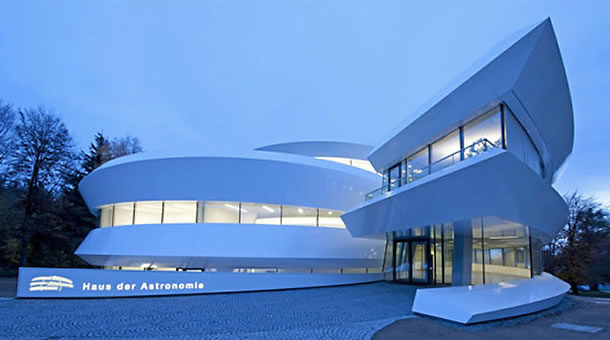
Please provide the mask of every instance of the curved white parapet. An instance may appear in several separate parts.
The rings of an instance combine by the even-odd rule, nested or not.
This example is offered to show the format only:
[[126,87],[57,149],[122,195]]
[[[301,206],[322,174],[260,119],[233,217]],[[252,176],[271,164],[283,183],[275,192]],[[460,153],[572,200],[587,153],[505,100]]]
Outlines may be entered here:
[[508,151],[494,148],[478,156],[463,161],[363,203],[355,207],[341,216],[347,227],[354,237],[384,237],[386,233],[453,221],[465,220],[482,216],[494,216],[526,225],[535,230],[543,241],[549,240],[567,220],[567,207],[562,198],[548,183]]
[[412,311],[416,313],[465,324],[469,324],[506,318],[532,313],[549,308],[559,303],[570,288],[567,283],[547,273],[542,273],[542,275],[527,279],[473,286],[461,286],[441,288],[417,289]]
[[93,229],[74,253],[93,265],[112,266],[139,267],[146,263],[160,267],[201,268],[338,268],[378,268],[382,266],[385,241],[352,238],[348,230],[334,228],[243,224],[168,224],[134,225]]
[[102,205],[133,201],[178,200],[223,201],[277,204],[331,209],[344,211],[363,201],[365,194],[380,184],[378,175],[350,166],[303,156],[260,151],[253,151],[227,156],[158,156],[151,154],[137,154],[123,157],[107,162],[80,181],[79,189],[90,210],[94,213]]

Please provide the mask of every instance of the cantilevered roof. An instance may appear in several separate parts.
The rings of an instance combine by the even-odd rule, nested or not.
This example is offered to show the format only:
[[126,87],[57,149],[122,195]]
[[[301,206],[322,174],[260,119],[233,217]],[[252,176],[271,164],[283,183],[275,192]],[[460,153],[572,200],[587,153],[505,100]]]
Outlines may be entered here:
[[375,149],[368,157],[374,167],[379,171],[383,171],[415,151],[502,102],[506,103],[527,131],[540,153],[549,179],[558,170],[572,150],[574,133],[572,104],[567,80],[559,48],[550,19],[546,19],[499,54],[491,53],[489,62],[475,72],[465,72],[464,77],[465,81],[461,82],[439,100],[415,112],[397,133]]

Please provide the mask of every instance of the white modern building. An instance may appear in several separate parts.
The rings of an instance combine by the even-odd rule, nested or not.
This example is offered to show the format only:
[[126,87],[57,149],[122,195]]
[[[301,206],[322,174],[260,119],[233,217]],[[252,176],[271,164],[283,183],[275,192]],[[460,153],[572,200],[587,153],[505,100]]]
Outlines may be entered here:
[[379,273],[382,266],[385,241],[352,237],[341,219],[342,213],[363,201],[364,195],[378,185],[381,178],[364,158],[372,148],[363,145],[331,142],[305,142],[274,145],[239,155],[166,157],[138,154],[109,161],[80,182],[80,190],[92,212],[100,217],[100,227],[92,231],[75,252],[91,264],[114,269],[133,270],[151,269],[155,270],[266,273]]
[[413,308],[415,312],[467,323],[521,314],[554,305],[568,289],[567,283],[542,272],[541,248],[567,222],[568,209],[563,199],[551,186],[572,150],[574,130],[571,99],[562,60],[551,22],[547,19],[517,40],[465,74],[463,80],[420,111],[395,134],[373,150],[368,157],[375,169],[384,175],[382,186],[367,195],[366,200],[342,216],[353,236],[387,240],[384,270],[387,279],[406,282],[456,286],[450,288],[418,290]]
[[[117,284],[124,277],[165,272],[207,282],[199,293],[321,286],[385,280],[427,286],[417,291],[412,311],[465,324],[518,315],[550,307],[561,300],[569,285],[542,271],[541,248],[567,221],[567,206],[552,185],[572,150],[574,132],[572,106],[564,67],[552,25],[548,19],[525,34],[509,38],[428,105],[417,112],[387,140],[374,148],[360,144],[331,142],[303,142],[279,144],[236,155],[161,156],[138,154],[110,161],[83,179],[79,188],[89,208],[99,219],[99,228],[93,229],[75,253],[91,264],[104,267],[110,281]],[[90,289],[91,282],[82,280],[69,285]]]

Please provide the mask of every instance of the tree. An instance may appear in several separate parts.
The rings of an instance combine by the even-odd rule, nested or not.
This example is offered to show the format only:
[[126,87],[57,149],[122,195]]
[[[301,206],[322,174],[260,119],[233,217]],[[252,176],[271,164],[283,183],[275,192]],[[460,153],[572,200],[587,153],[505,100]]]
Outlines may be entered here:
[[81,157],[82,161],[81,165],[82,171],[85,175],[90,173],[98,167],[104,163],[112,159],[112,153],[111,144],[109,140],[104,136],[102,132],[98,132],[94,137],[94,141],[90,144],[89,149],[87,153],[81,151]]
[[115,138],[111,143],[111,150],[112,158],[116,158],[132,154],[138,153],[143,151],[143,150],[137,137],[126,136],[121,138]]
[[19,200],[24,212],[21,228],[21,247],[20,266],[26,266],[31,235],[37,224],[40,216],[37,204],[42,204],[48,197],[52,197],[59,191],[67,173],[74,165],[73,142],[68,130],[58,117],[43,108],[27,109],[18,111],[18,123],[15,129],[15,144],[10,163],[10,173],[15,185],[24,188],[24,196]]
[[10,104],[4,104],[0,99],[0,167],[9,155],[12,149],[13,141],[13,132],[15,116],[14,112]]
[[[58,200],[58,207],[55,212],[61,224],[61,238],[55,240],[62,252],[54,252],[53,256],[62,258],[58,266],[86,266],[87,264],[79,258],[71,255],[77,247],[91,230],[96,227],[97,219],[89,210],[78,190],[78,185],[84,177],[106,162],[114,158],[141,151],[141,147],[137,138],[128,137],[115,139],[111,142],[104,136],[102,132],[98,132],[94,137],[94,141],[89,145],[87,152],[81,151],[79,156],[80,166],[74,168],[67,174],[63,191]],[[44,248],[42,242],[39,248]]]
[[607,277],[610,271],[610,267],[597,267],[600,253],[605,250],[599,247],[604,245],[608,238],[608,229],[607,214],[600,204],[590,197],[584,197],[576,192],[564,196],[569,211],[567,224],[561,230],[547,247],[546,266],[548,271],[558,276],[569,283],[574,294],[578,293],[578,285],[592,283],[597,280],[596,285],[602,282],[598,280]]

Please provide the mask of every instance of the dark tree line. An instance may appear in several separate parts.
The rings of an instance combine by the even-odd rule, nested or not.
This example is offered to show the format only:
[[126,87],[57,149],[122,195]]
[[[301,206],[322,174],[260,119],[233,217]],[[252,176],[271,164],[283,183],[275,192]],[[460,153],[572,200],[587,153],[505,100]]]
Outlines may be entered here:
[[597,201],[590,197],[585,197],[576,192],[563,196],[569,208],[568,222],[545,248],[544,253],[544,259],[545,271],[549,272],[569,283],[573,292],[578,293],[578,285],[588,285],[593,292],[599,290],[599,285],[610,283],[610,228],[608,212]]
[[19,266],[51,266],[56,267],[87,266],[73,252],[90,230],[96,227],[96,218],[90,213],[78,191],[78,185],[82,178],[104,163],[114,158],[143,151],[137,138],[127,137],[110,140],[99,131],[87,150],[76,152],[71,134],[58,116],[43,107],[14,109],[11,105],[0,102],[0,274],[14,275]]

